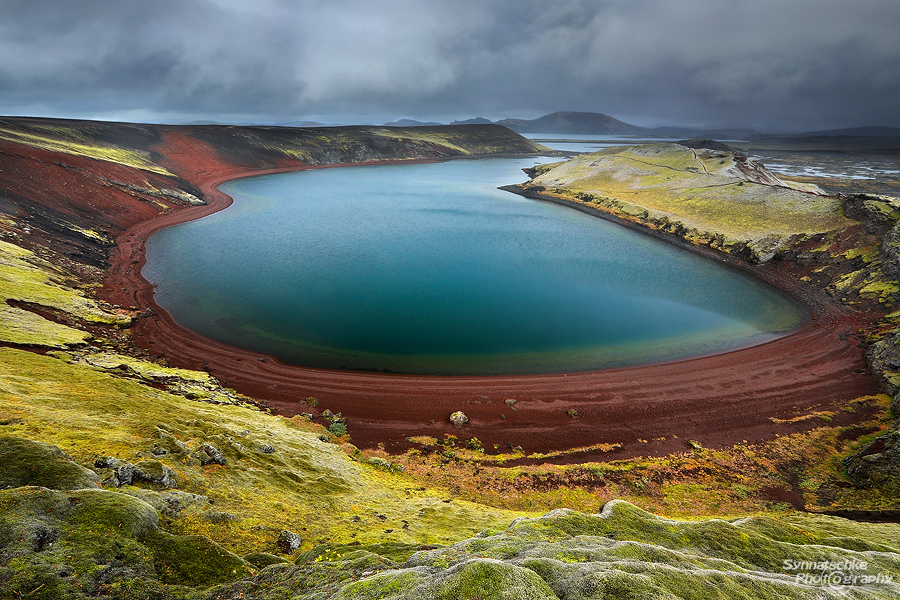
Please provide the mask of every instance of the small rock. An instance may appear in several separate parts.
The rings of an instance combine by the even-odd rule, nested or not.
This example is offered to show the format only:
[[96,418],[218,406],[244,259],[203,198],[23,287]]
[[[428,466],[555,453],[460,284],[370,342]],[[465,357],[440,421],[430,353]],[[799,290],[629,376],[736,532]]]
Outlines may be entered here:
[[204,516],[206,520],[212,523],[224,523],[237,521],[238,517],[232,513],[215,511],[210,511],[206,513],[205,512]]
[[103,469],[111,469],[111,476],[103,480],[104,485],[111,485],[118,487],[131,484],[134,476],[134,465],[118,458],[110,457],[102,457],[95,461],[95,467]]
[[578,417],[578,411],[574,409],[568,409],[565,413],[573,419]]
[[469,420],[467,416],[461,411],[456,411],[450,415],[449,419],[451,424],[456,427],[461,427],[466,424]]
[[171,488],[177,487],[177,477],[175,471],[165,465],[159,461],[150,459],[140,461],[133,466],[133,478],[137,480],[141,480],[164,487]]
[[227,464],[227,460],[220,450],[213,446],[208,444],[205,444],[199,448],[198,453],[202,465],[214,464],[212,463],[223,465]]
[[259,447],[259,451],[262,453],[267,454],[271,454],[276,452],[276,449],[272,446],[268,444],[264,444]]
[[302,539],[299,534],[286,530],[282,530],[279,535],[276,541],[276,547],[281,551],[285,553],[291,553],[298,549],[302,543]]

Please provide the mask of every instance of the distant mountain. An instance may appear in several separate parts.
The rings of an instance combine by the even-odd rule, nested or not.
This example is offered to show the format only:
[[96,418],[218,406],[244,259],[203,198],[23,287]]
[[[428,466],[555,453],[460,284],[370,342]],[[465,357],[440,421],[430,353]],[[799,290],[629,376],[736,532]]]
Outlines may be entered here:
[[396,121],[385,123],[384,126],[397,127],[412,127],[429,126],[433,126],[444,125],[436,122],[423,122],[415,120],[409,119],[401,119]]
[[848,128],[809,132],[804,133],[799,135],[806,137],[811,136],[840,136],[863,137],[900,137],[900,128],[895,127],[877,126],[864,126],[862,127]]
[[646,135],[652,132],[647,129],[625,123],[607,115],[598,113],[574,112],[556,112],[533,120],[517,119],[503,119],[496,123],[520,133],[545,133],[578,134],[624,135]]
[[493,124],[493,122],[488,119],[480,117],[470,119],[450,122],[450,125],[455,125],[478,124]]

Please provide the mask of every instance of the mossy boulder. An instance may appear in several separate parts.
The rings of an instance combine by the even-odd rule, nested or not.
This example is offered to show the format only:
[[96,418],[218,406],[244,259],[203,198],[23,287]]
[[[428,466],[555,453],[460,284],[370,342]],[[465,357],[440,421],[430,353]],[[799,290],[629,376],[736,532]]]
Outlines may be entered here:
[[95,472],[76,463],[56,446],[41,442],[16,437],[0,436],[0,489],[27,486],[39,486],[54,489],[67,490],[99,487],[100,478]]
[[432,545],[392,542],[383,542],[372,544],[320,544],[299,555],[295,561],[296,564],[301,565],[310,562],[332,561],[348,555],[349,553],[362,551],[378,555],[399,564],[408,560],[415,552],[434,549],[437,547]]
[[134,466],[134,479],[144,481],[154,485],[166,488],[173,487],[177,487],[177,477],[175,471],[157,460],[149,459],[137,462]]
[[72,491],[53,490],[42,487],[21,487],[0,491],[0,597],[21,597],[55,599],[104,595],[121,586],[132,586],[139,581],[151,586],[156,578],[151,552],[137,539],[156,530],[159,517],[154,509],[136,498],[110,491],[88,489]]
[[157,574],[163,583],[200,587],[207,587],[249,577],[252,573],[252,565],[206,537],[197,535],[175,535],[159,530],[143,538],[142,542],[152,550]]
[[335,596],[339,600],[372,600],[389,598],[393,600],[418,600],[424,598],[439,600],[481,600],[486,599],[509,600],[557,600],[557,596],[537,573],[529,569],[491,559],[472,559],[437,574],[432,574],[421,568],[382,573],[347,585]]
[[273,564],[289,564],[288,560],[282,557],[273,554],[261,552],[247,553],[241,558],[245,561],[258,569],[261,569]]

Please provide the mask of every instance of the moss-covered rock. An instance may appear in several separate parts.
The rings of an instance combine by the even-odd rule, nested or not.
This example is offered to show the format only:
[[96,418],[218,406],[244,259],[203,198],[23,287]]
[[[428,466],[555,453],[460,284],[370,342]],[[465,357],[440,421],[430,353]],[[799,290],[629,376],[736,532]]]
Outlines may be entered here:
[[300,565],[311,562],[331,561],[339,557],[343,557],[349,553],[363,551],[378,555],[397,563],[402,563],[409,559],[414,553],[425,550],[435,549],[436,547],[432,545],[392,542],[384,542],[373,544],[338,544],[332,543],[318,545],[298,556],[294,563]]
[[151,484],[166,488],[173,487],[177,487],[177,477],[174,470],[157,460],[148,459],[140,461],[134,465],[134,479],[145,481]]
[[[111,491],[91,490],[62,491],[39,487],[23,487],[0,491],[0,597],[44,598],[51,600],[100,596],[121,585],[135,585],[127,582],[144,582],[151,585],[156,579],[151,552],[136,539],[154,531],[158,523],[157,513],[153,508],[137,499]],[[118,597],[139,597],[126,595]]]
[[889,395],[894,396],[900,393],[900,328],[896,328],[886,334],[870,347],[867,353],[867,359],[873,373]]
[[241,558],[245,561],[258,569],[261,569],[273,564],[289,564],[288,560],[282,557],[273,554],[260,552],[246,554]]
[[38,486],[64,490],[99,487],[100,478],[95,472],[76,463],[55,445],[16,437],[5,436],[0,438],[0,489],[25,486]]
[[250,576],[252,572],[251,564],[206,537],[197,535],[173,535],[163,531],[155,531],[141,540],[152,550],[157,574],[163,583],[186,585],[194,587],[206,587],[232,581]]

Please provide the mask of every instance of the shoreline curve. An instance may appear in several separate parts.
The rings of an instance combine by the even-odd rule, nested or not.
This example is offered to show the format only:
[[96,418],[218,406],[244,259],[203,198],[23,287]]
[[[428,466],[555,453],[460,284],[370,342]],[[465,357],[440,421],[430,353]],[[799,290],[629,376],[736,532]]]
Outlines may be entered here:
[[[413,446],[406,438],[412,436],[478,438],[487,449],[521,447],[527,452],[556,452],[602,444],[617,445],[613,450],[564,454],[540,462],[582,462],[685,452],[689,439],[711,448],[762,441],[822,425],[818,418],[789,421],[797,416],[834,409],[850,399],[880,392],[868,369],[857,332],[867,320],[832,303],[821,293],[796,281],[772,264],[753,266],[698,247],[689,249],[744,270],[791,295],[809,309],[812,318],[792,333],[766,343],[718,354],[656,364],[565,374],[493,376],[417,376],[321,370],[284,364],[269,356],[239,349],[206,338],[179,325],[154,300],[154,286],[142,277],[145,242],[156,230],[209,215],[229,207],[233,201],[216,186],[236,178],[307,169],[413,162],[406,160],[312,166],[296,163],[276,168],[254,169],[220,163],[181,176],[202,191],[208,204],[182,208],[139,223],[117,237],[102,295],[114,304],[144,311],[132,327],[134,341],[153,356],[167,358],[174,366],[207,371],[226,385],[265,404],[272,412],[288,416],[313,411],[303,400],[315,396],[319,407],[344,414],[353,443],[361,447],[383,446],[388,452],[402,452]],[[449,424],[449,414],[461,409],[470,420],[461,430]],[[841,412],[830,421],[833,425],[856,418]]]

